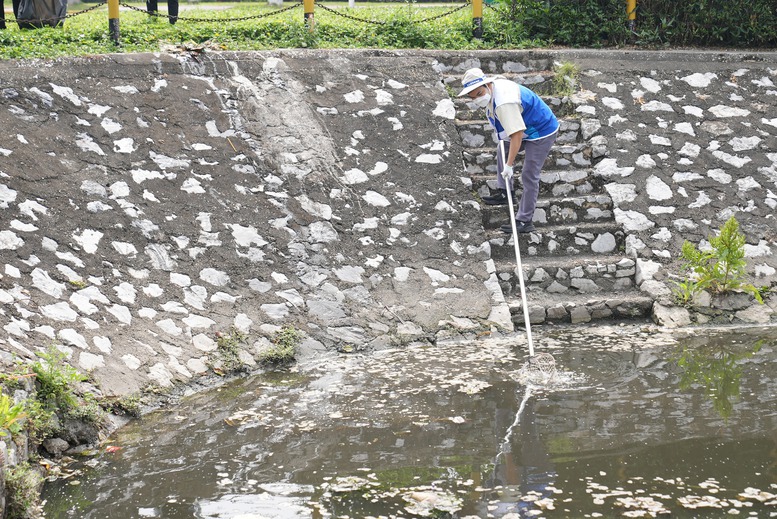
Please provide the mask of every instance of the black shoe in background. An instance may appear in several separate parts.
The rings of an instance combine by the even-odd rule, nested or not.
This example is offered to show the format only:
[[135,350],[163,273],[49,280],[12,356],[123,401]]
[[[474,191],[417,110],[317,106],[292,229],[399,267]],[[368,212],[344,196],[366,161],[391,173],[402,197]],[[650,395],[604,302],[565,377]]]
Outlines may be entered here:
[[[527,233],[535,231],[535,228],[532,222],[526,222],[515,220],[517,233]],[[512,234],[512,227],[510,223],[500,225],[500,230],[505,233]]]
[[[486,196],[482,197],[483,202],[487,205],[504,205],[508,204],[507,190],[503,189],[498,189],[494,195]],[[513,192],[513,201],[515,201],[515,197]]]

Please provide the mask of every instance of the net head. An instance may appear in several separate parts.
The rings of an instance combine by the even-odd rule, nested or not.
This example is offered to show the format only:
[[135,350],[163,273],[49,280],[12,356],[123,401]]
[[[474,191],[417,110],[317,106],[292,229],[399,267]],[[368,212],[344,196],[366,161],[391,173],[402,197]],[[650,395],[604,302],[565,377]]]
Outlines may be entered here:
[[550,353],[539,353],[530,357],[527,363],[521,368],[520,373],[521,377],[530,382],[544,384],[550,381],[556,374],[556,366],[555,359]]

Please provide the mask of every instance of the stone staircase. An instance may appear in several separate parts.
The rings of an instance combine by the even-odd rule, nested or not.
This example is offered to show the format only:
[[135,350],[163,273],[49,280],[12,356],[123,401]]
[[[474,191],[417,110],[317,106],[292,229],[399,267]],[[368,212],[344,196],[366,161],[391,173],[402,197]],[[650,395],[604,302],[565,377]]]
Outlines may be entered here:
[[[624,255],[626,234],[614,219],[612,199],[604,188],[604,181],[594,174],[592,166],[606,155],[606,151],[580,123],[571,103],[549,94],[552,63],[534,59],[529,66],[504,63],[473,64],[470,59],[466,64],[447,63],[443,75],[444,82],[457,92],[464,69],[478,65],[489,74],[500,74],[528,86],[541,95],[559,117],[560,133],[543,170],[538,203],[534,218],[536,232],[518,235],[531,323],[582,323],[597,319],[623,320],[649,318],[653,299],[635,288],[636,261]],[[483,111],[472,111],[463,98],[455,101],[457,110],[456,123],[464,147],[463,158],[464,168],[472,182],[473,196],[479,201],[495,187],[496,161],[494,136]],[[481,203],[483,225],[488,235],[498,279],[516,325],[523,325],[523,313],[512,237],[499,231],[499,226],[510,221],[508,206],[489,206]],[[519,154],[516,172],[518,176],[523,154]],[[516,183],[517,199],[520,194],[520,184]]]

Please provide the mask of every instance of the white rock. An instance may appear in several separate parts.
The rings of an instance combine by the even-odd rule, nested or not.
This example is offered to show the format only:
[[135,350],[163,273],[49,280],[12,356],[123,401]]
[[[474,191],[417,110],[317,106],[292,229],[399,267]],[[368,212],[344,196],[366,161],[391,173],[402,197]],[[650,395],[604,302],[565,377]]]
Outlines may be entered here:
[[710,204],[712,200],[705,192],[701,191],[697,194],[697,199],[693,203],[688,206],[690,209],[694,209],[704,207]]
[[718,150],[711,152],[715,157],[735,167],[740,168],[752,161],[751,157],[741,157],[733,155]]
[[762,187],[753,177],[749,176],[744,178],[736,180],[739,192],[743,193],[753,189],[761,189]]
[[215,351],[218,347],[217,343],[212,339],[206,335],[202,334],[198,334],[192,337],[192,343],[196,349],[204,352],[208,352]]
[[124,354],[121,358],[125,365],[130,369],[134,371],[138,369],[141,365],[141,361],[138,358],[131,354]]
[[640,77],[640,85],[647,91],[652,93],[656,93],[660,91],[661,87],[659,83],[655,79],[644,77]]
[[432,112],[434,116],[441,117],[447,119],[453,120],[456,114],[456,110],[455,105],[452,99],[447,98],[437,102],[435,108]]
[[367,174],[361,170],[356,168],[354,168],[344,172],[344,177],[340,177],[345,184],[353,185],[362,183],[366,182],[370,179]]
[[617,245],[614,235],[608,232],[600,235],[595,239],[591,245],[591,250],[596,253],[608,253],[613,251],[616,249]]
[[673,195],[671,188],[662,180],[655,175],[651,175],[646,181],[646,192],[649,198],[653,200],[659,200],[659,201],[671,199]]
[[120,305],[113,305],[106,310],[113,315],[121,322],[128,325],[131,324],[132,317],[130,312],[128,308],[124,306]]
[[56,304],[41,306],[40,310],[43,316],[58,321],[63,321],[72,322],[77,319],[78,315],[66,302],[61,302]]
[[751,111],[735,107],[731,107],[723,105],[717,105],[710,108],[709,107],[709,111],[717,117],[721,118],[740,117],[745,117],[749,115]]
[[161,363],[157,363],[149,369],[148,377],[162,387],[169,387],[173,385],[173,376],[171,372]]
[[205,268],[200,271],[199,276],[202,280],[213,285],[218,286],[224,286],[230,282],[230,277],[223,271],[218,270],[213,268]]
[[181,320],[192,329],[198,329],[203,328],[207,329],[216,324],[214,320],[203,316],[195,315],[191,315]]
[[89,352],[84,351],[79,354],[79,367],[85,371],[89,372],[95,369],[100,368],[105,366],[104,359],[102,355],[96,355]]
[[636,165],[639,167],[647,169],[652,169],[657,165],[650,155],[644,154],[637,158]]
[[439,283],[445,283],[449,281],[451,277],[438,270],[427,267],[424,267],[423,270],[428,275],[432,282],[432,285],[435,286]]
[[707,176],[712,179],[722,184],[727,184],[731,183],[733,179],[730,174],[726,173],[721,169],[715,169],[707,171]]
[[183,332],[182,328],[178,327],[176,323],[171,319],[165,319],[157,322],[156,321],[156,325],[165,332],[169,334],[175,336],[180,336]]
[[345,266],[340,268],[334,269],[333,271],[337,278],[343,281],[351,283],[364,283],[361,276],[365,271],[363,267],[357,266]]
[[643,231],[651,228],[655,226],[654,222],[648,219],[646,215],[633,210],[625,211],[615,207],[614,214],[617,222],[622,225],[626,231]]
[[63,343],[68,346],[74,346],[84,350],[88,350],[89,346],[85,338],[75,330],[70,328],[66,328],[59,331],[58,336]]
[[652,144],[656,145],[665,146],[671,146],[672,143],[670,139],[665,137],[652,134],[649,137],[649,138]]
[[[336,241],[339,239],[337,231],[334,228],[328,221],[320,221],[318,222],[314,222],[308,227],[309,233],[308,241],[311,243],[327,243]],[[377,219],[375,219],[375,227],[377,227]]]
[[642,105],[641,106],[641,111],[654,112],[659,111],[674,112],[673,108],[669,104],[653,100]]
[[616,159],[610,158],[606,158],[599,162],[594,168],[595,175],[596,174],[603,177],[610,177],[614,176],[623,177],[629,176],[633,173],[635,168],[631,167],[623,167],[625,168],[618,167]]
[[352,104],[362,102],[365,98],[364,93],[360,90],[356,90],[345,94],[344,93],[344,97],[347,102]]
[[387,207],[391,205],[390,201],[384,196],[372,190],[368,190],[361,198],[370,205],[376,207]]
[[244,226],[237,224],[228,224],[226,227],[231,228],[233,237],[237,245],[243,247],[248,247],[255,244],[258,247],[262,247],[268,243],[265,239],[260,236],[257,230],[254,226]]
[[686,134],[691,136],[695,136],[695,132],[692,125],[686,122],[682,122],[675,125],[674,129],[678,132]]
[[673,220],[673,225],[677,230],[681,232],[685,231],[694,230],[698,228],[698,224],[691,220],[683,218]]
[[772,276],[777,273],[777,269],[765,263],[762,264],[756,265],[755,264],[754,269],[755,276],[759,278]]
[[434,164],[438,164],[443,161],[443,157],[438,154],[422,154],[417,156],[415,160],[416,163]]
[[35,268],[31,274],[32,282],[33,286],[50,296],[56,299],[61,298],[62,294],[66,288],[64,284],[56,281],[51,278],[47,272],[39,268]]
[[750,137],[737,137],[730,140],[729,143],[732,147],[733,151],[737,152],[740,151],[746,151],[754,149],[759,145],[762,139],[756,136]]
[[103,233],[99,231],[90,229],[84,229],[79,236],[79,234],[73,234],[73,238],[82,248],[86,252],[92,254],[96,252],[98,247],[99,242],[103,235]]
[[98,336],[93,336],[92,340],[94,344],[102,353],[106,354],[110,354],[112,351],[112,345],[111,341],[108,337]]
[[624,107],[623,103],[619,99],[611,97],[605,97],[600,98],[603,105],[613,110],[622,110]]
[[713,80],[717,79],[717,75],[713,73],[708,72],[708,73],[696,73],[680,78],[691,86],[697,88],[704,88],[708,86]]
[[277,320],[286,318],[289,314],[289,310],[286,304],[261,304],[260,309],[272,319],[276,319]]

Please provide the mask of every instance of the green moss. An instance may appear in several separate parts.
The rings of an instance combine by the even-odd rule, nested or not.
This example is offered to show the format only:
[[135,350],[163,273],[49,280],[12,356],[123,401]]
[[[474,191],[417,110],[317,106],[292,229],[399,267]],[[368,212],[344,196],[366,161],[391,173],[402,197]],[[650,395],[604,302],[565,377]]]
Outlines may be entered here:
[[6,519],[26,519],[39,504],[40,498],[40,491],[43,481],[41,474],[36,471],[27,463],[23,463],[10,468],[5,471],[5,479],[7,496],[6,511]]
[[295,357],[297,349],[302,339],[302,333],[291,326],[287,326],[275,334],[272,339],[272,346],[262,351],[259,355],[259,362],[263,364],[285,364],[293,361]]

